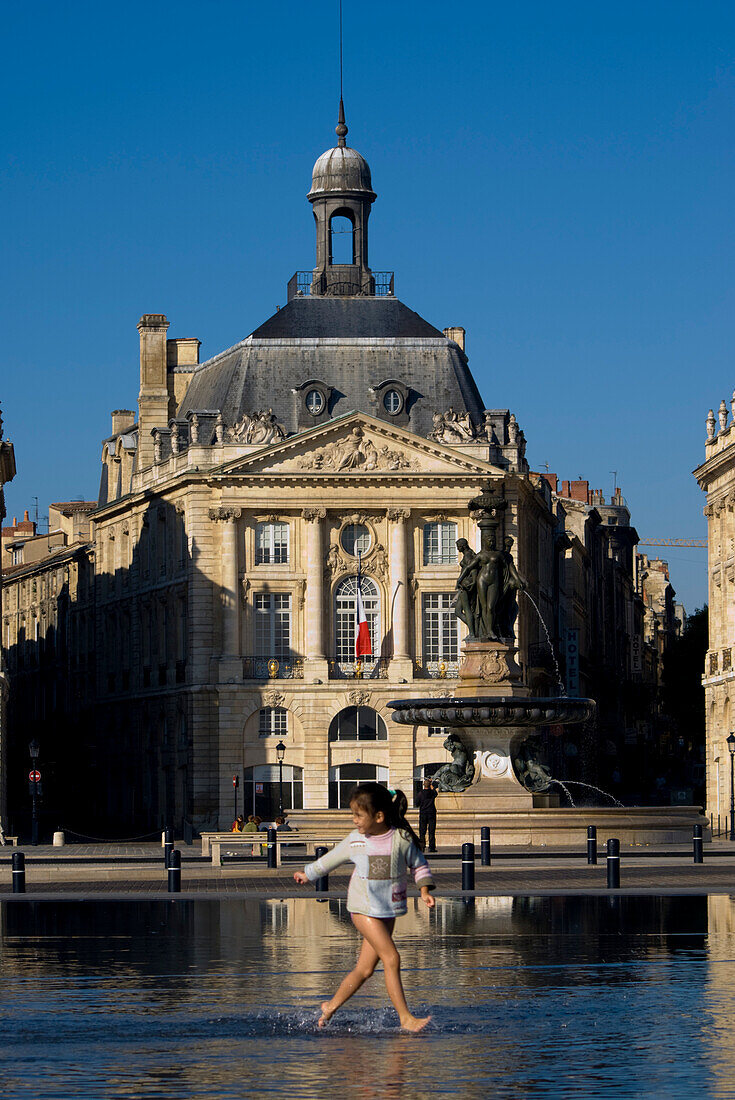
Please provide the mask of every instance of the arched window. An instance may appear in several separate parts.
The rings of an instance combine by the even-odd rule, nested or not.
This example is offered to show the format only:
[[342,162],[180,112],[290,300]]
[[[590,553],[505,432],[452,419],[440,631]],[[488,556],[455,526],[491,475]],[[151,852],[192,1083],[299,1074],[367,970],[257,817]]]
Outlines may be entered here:
[[329,262],[333,265],[351,265],[355,263],[354,246],[354,226],[351,218],[343,213],[337,213],[331,217],[329,225]]
[[[356,609],[357,577],[347,577],[340,583],[335,594],[335,639],[336,659],[339,665],[349,665],[352,669],[356,659],[355,648],[357,628]],[[379,593],[376,585],[371,579],[363,577],[361,581],[362,600],[370,633],[373,655],[361,658],[367,669],[376,662],[376,654],[380,653],[381,638],[379,637],[380,609]]]
[[372,708],[365,706],[351,706],[342,710],[333,718],[329,728],[329,741],[364,741],[387,740],[387,729],[384,721]]
[[329,771],[329,807],[334,809],[349,808],[349,793],[356,784],[371,781],[388,785],[388,768],[369,764],[346,764],[332,767]]
[[259,717],[259,736],[264,737],[268,737],[272,736],[279,737],[286,736],[288,732],[287,723],[287,709],[280,707],[265,707],[260,710]]

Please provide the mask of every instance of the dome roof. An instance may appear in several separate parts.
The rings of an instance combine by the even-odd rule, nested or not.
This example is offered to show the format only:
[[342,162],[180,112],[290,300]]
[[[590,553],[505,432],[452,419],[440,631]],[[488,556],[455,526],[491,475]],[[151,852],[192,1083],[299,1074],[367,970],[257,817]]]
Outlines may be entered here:
[[361,191],[372,192],[371,175],[369,165],[359,152],[347,146],[338,146],[324,152],[317,160],[313,168],[311,193],[320,192]]

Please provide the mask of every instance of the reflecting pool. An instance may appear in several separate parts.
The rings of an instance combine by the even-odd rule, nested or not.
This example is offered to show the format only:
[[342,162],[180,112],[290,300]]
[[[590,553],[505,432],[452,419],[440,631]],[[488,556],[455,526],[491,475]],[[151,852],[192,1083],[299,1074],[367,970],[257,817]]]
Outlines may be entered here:
[[623,897],[492,898],[440,900],[433,914],[415,905],[397,927],[407,993],[413,1011],[434,1015],[429,1029],[420,1036],[401,1035],[379,972],[322,1033],[316,1027],[318,1005],[353,962],[358,943],[343,902],[230,900],[5,903],[0,908],[0,1095],[6,1097],[287,1097],[409,1098],[458,1095],[465,1097],[731,1097],[735,1095],[735,899],[724,897]]

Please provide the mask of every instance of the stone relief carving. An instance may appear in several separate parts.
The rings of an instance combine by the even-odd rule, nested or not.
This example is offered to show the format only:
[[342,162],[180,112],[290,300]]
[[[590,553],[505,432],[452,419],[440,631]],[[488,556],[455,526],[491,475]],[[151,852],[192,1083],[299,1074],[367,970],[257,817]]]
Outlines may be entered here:
[[364,471],[381,470],[419,469],[418,463],[404,454],[385,445],[378,449],[369,438],[366,438],[362,428],[357,424],[346,438],[337,440],[302,458],[301,466],[305,469],[343,471],[356,470]]
[[265,691],[263,698],[264,703],[267,707],[276,708],[283,707],[285,702],[285,696],[283,692],[275,690]]
[[361,690],[355,690],[348,693],[347,698],[350,704],[356,706],[361,706],[368,705],[372,697],[371,691]]
[[325,561],[325,572],[331,576],[335,576],[347,571],[347,564],[341,556],[337,545],[332,545],[327,553]]
[[215,424],[215,439],[217,444],[220,444],[224,442],[224,424],[221,412],[218,412]]
[[721,431],[725,430],[727,426],[728,415],[727,408],[724,398],[721,401],[718,411],[718,417]]
[[305,603],[306,581],[304,578],[300,578],[295,581],[296,594],[299,607],[303,608]]
[[477,439],[476,430],[469,413],[459,414],[451,406],[445,413],[435,412],[432,417],[433,427],[427,438],[446,444],[472,442]]
[[382,544],[377,544],[368,559],[363,560],[362,567],[363,572],[367,574],[371,573],[382,579],[386,578],[388,574],[387,554],[385,549]]
[[248,444],[255,444],[266,445],[279,442],[285,439],[285,429],[278,422],[271,408],[264,410],[259,410],[249,414],[245,412],[235,425],[227,430],[227,436],[230,441]]
[[448,688],[444,689],[440,689],[429,692],[430,697],[440,699],[448,699],[453,697],[454,693],[451,689]]
[[191,440],[192,444],[198,444],[200,437],[200,431],[199,433],[200,424],[198,415],[194,414],[191,417],[190,424]]
[[322,507],[314,507],[312,508],[306,508],[302,510],[301,515],[306,522],[312,522],[316,520],[321,520],[326,518],[326,509]]
[[410,517],[410,509],[404,508],[388,508],[386,514],[388,520],[392,522],[400,522],[408,520]]
[[497,652],[490,652],[483,657],[479,667],[479,676],[485,682],[495,684],[511,681],[511,677],[504,656]]
[[249,592],[251,585],[249,578],[245,576],[243,576],[240,581],[241,591],[242,600],[244,605],[247,605],[248,592]]
[[236,520],[241,517],[242,511],[240,508],[230,507],[209,508],[209,519],[215,521],[221,521]]

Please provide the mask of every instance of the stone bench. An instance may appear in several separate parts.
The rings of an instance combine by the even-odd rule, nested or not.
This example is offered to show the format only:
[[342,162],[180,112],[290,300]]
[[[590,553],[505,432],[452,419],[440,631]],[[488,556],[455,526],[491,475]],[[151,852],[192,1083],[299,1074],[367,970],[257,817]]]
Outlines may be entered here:
[[[237,849],[250,849],[253,855],[258,855],[268,842],[267,833],[262,831],[257,834],[249,833],[202,833],[202,855],[211,855],[213,865],[220,866],[222,851]],[[305,846],[307,855],[314,857],[316,847],[321,846],[332,847],[346,836],[344,830],[337,834],[326,835],[322,832],[290,831],[276,832],[276,865],[281,866],[281,850],[283,846]]]
[[19,837],[15,836],[11,836],[5,835],[4,839],[5,845],[12,846],[18,846]]

